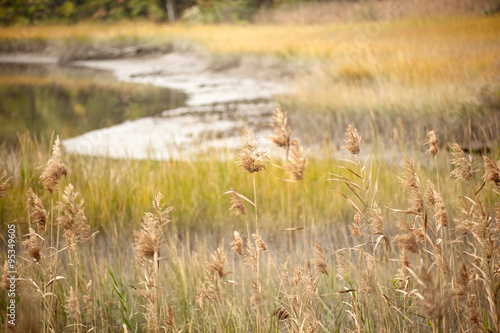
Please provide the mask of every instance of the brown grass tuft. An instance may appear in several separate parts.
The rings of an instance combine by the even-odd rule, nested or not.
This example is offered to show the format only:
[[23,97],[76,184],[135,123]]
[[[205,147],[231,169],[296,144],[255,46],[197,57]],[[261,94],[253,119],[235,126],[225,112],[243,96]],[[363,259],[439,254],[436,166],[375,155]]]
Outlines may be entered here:
[[340,148],[344,149],[354,155],[358,154],[360,152],[360,148],[361,138],[358,133],[356,129],[351,125],[349,125],[347,130],[345,134],[345,140],[344,138],[345,145]]
[[257,144],[252,130],[248,128],[246,135],[244,143],[240,149],[240,153],[239,157],[238,166],[244,170],[250,173],[258,172],[266,169],[268,155],[266,151],[257,152],[258,144]]
[[60,179],[62,175],[67,176],[67,170],[61,161],[60,141],[58,136],[53,146],[52,156],[47,163],[46,167],[42,174],[40,178],[41,183],[48,192],[52,194],[54,190],[58,188]]
[[432,130],[428,132],[427,137],[429,141],[424,144],[429,146],[429,149],[424,153],[431,155],[431,156],[435,156],[437,154],[438,150],[438,145],[437,147],[438,140],[436,137],[435,132]]
[[500,160],[496,163],[490,159],[486,156],[483,156],[486,171],[484,177],[485,181],[492,181],[496,186],[500,187]]
[[466,156],[460,145],[456,143],[450,144],[450,149],[453,157],[450,163],[455,166],[454,170],[449,174],[454,178],[461,181],[466,182],[470,181],[473,177],[474,173],[478,171],[475,166],[476,162],[472,162],[472,158],[470,155]]
[[28,197],[27,203],[30,208],[30,218],[32,223],[36,225],[39,233],[42,233],[45,229],[47,221],[47,213],[40,198],[35,194],[31,188],[29,188],[27,194],[27,199]]

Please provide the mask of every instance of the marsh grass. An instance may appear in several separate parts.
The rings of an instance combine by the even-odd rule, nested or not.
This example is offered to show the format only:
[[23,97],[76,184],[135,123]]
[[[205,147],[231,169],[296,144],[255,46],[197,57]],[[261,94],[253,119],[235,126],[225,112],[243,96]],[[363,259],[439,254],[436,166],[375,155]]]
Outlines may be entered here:
[[[75,332],[106,327],[111,331],[127,330],[258,331],[341,331],[346,330],[399,331],[414,327],[421,331],[455,330],[498,330],[499,284],[498,162],[494,154],[484,158],[469,155],[453,145],[452,154],[440,149],[434,157],[422,150],[394,163],[364,152],[363,132],[349,126],[344,141],[344,153],[336,159],[311,159],[302,173],[304,179],[286,183],[288,169],[270,164],[258,173],[243,172],[229,156],[199,160],[154,162],[66,156],[57,149],[50,150],[28,136],[20,136],[20,151],[16,152],[3,148],[3,197],[0,202],[3,219],[16,222],[25,252],[19,282],[23,307],[35,309],[31,318],[21,311],[20,319],[25,328],[45,330],[64,329]],[[244,206],[258,201],[258,225],[250,222],[257,217],[254,207],[232,218],[228,210],[238,198]],[[53,190],[51,195],[39,182],[40,174],[63,183],[45,182]],[[30,298],[42,284],[47,290],[44,298]],[[436,130],[428,139],[428,146],[442,141]],[[157,190],[168,193],[164,199],[176,209],[166,209]],[[132,266],[134,231],[138,258]],[[62,174],[62,164],[67,177],[58,178],[46,169]],[[260,152],[243,150],[253,158],[261,156]],[[231,185],[239,190],[221,197]],[[204,198],[184,203],[184,198]],[[142,212],[151,210],[151,199],[155,214]],[[57,301],[51,301],[50,294],[57,295]]]

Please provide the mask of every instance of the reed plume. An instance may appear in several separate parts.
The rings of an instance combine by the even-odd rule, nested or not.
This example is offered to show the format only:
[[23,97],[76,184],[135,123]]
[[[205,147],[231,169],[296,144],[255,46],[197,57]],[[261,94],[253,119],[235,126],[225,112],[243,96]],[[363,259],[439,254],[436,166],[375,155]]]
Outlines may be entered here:
[[239,161],[238,161],[237,165],[247,172],[252,173],[258,172],[266,169],[268,159],[268,153],[264,151],[257,151],[258,145],[255,138],[252,130],[248,128],[244,142],[240,149]]
[[437,147],[438,140],[436,137],[435,133],[432,129],[431,131],[429,131],[427,135],[428,141],[423,145],[428,145],[429,147],[427,151],[424,153],[431,155],[431,156],[435,156],[438,152],[438,145]]
[[232,251],[240,256],[243,256],[243,241],[239,233],[240,232],[234,231],[234,239],[232,243],[231,241],[231,247]]
[[220,245],[212,256],[211,254],[210,261],[206,265],[205,276],[205,280],[202,287],[198,291],[196,302],[200,308],[203,308],[205,299],[212,304],[219,303],[222,299],[223,294],[222,286],[224,277],[230,273],[225,270],[226,255],[223,249]]
[[474,174],[479,170],[475,167],[476,163],[472,161],[472,157],[470,155],[466,156],[460,145],[456,143],[450,144],[450,149],[453,157],[451,160],[451,164],[454,165],[454,170],[450,173],[451,177],[455,178],[456,180],[460,180],[464,182],[467,182],[471,180]]
[[329,275],[328,272],[328,268],[325,259],[324,251],[320,244],[316,241],[315,240],[313,251],[313,257],[314,255],[313,263],[316,269],[320,274]]
[[246,209],[244,204],[241,198],[238,194],[237,192],[232,189],[231,190],[231,199],[230,203],[231,205],[229,209],[229,210],[234,212],[235,215],[246,215]]
[[414,163],[412,163],[405,157],[404,166],[404,171],[403,175],[400,179],[402,184],[410,191],[408,202],[409,202],[410,206],[409,210],[417,212],[422,212],[424,208],[424,202],[423,197],[421,191],[420,179],[418,173],[415,169]]
[[370,218],[369,220],[372,233],[377,234],[382,234],[384,229],[382,214],[381,210],[378,205],[376,201],[375,200],[370,210]]
[[427,183],[426,195],[426,199],[434,208],[434,218],[436,222],[436,230],[439,231],[443,227],[449,226],[449,220],[448,213],[445,206],[442,198],[440,194],[435,190],[434,186],[430,180],[428,180]]
[[291,127],[287,124],[288,120],[287,117],[287,113],[283,111],[279,104],[275,109],[273,115],[273,122],[269,125],[274,128],[275,136],[270,136],[269,139],[280,148],[285,148],[288,153],[288,149],[290,145]]
[[302,180],[304,176],[304,172],[308,162],[307,155],[307,151],[304,155],[303,148],[298,139],[294,139],[291,143],[290,148],[290,153],[288,157],[288,162],[286,168],[287,174],[289,175],[289,179],[293,181],[298,181]]
[[159,257],[160,246],[161,240],[167,224],[170,223],[169,215],[173,207],[164,208],[166,204],[162,203],[163,196],[158,192],[153,201],[153,206],[156,211],[156,215],[149,212],[143,213],[143,220],[141,224],[141,231],[134,231],[135,242],[135,246],[138,257],[141,261],[148,259],[153,260],[157,260]]
[[336,256],[337,266],[337,276],[342,277],[346,274],[346,267],[344,259],[341,253],[336,253],[335,256]]
[[10,287],[10,283],[8,279],[9,275],[9,270],[10,272],[8,261],[6,260],[5,259],[2,271],[2,277],[0,285],[3,289],[7,291]]
[[469,276],[468,272],[467,267],[463,262],[457,279],[453,284],[453,286],[454,294],[458,297],[466,297],[468,293],[469,280]]
[[40,177],[40,181],[44,188],[51,194],[52,194],[54,190],[58,188],[60,178],[67,175],[67,169],[63,164],[61,160],[60,141],[58,136],[53,144],[52,155],[47,164],[41,176]]
[[289,311],[285,308],[281,306],[277,308],[276,308],[273,313],[272,315],[276,317],[278,320],[279,321],[285,321],[289,319],[290,319],[291,316]]
[[7,175],[6,171],[3,171],[2,175],[0,177],[0,199],[6,196],[5,195],[5,194],[9,186],[9,182],[12,177],[8,177],[7,179]]
[[261,287],[260,285],[256,280],[252,281],[252,291],[250,301],[252,308],[256,309],[260,307],[262,300]]
[[73,287],[70,287],[70,290],[68,296],[66,297],[65,304],[65,309],[69,316],[73,318],[75,321],[79,320],[81,313],[80,309],[79,300],[77,296],[75,294],[73,290]]
[[39,263],[41,258],[40,248],[38,240],[38,236],[33,228],[29,228],[29,233],[28,238],[27,240],[23,242],[23,244],[27,249],[26,251],[31,258],[37,263]]
[[227,273],[225,270],[225,265],[226,257],[224,251],[220,245],[215,252],[215,253],[211,255],[210,262],[207,263],[207,271],[206,269],[207,276],[218,276],[219,279],[223,279]]
[[417,240],[414,234],[412,233],[408,233],[406,234],[401,234],[396,237],[396,239],[400,248],[405,251],[413,253],[418,253],[419,248],[418,245]]
[[30,215],[31,223],[35,224],[39,233],[42,234],[44,233],[47,222],[47,213],[40,198],[35,194],[31,188],[29,188],[27,194],[27,203],[30,208]]
[[361,138],[358,133],[356,129],[351,125],[349,124],[348,128],[345,134],[345,138],[344,141],[345,145],[340,148],[344,149],[350,153],[350,154],[355,155],[359,154],[360,150]]
[[495,163],[495,162],[490,159],[486,156],[483,156],[486,172],[485,170],[484,180],[487,181],[492,181],[496,186],[500,187],[500,160]]
[[84,207],[85,203],[83,199],[78,200],[79,196],[79,193],[75,191],[72,184],[68,184],[64,191],[61,201],[58,202],[57,207],[61,215],[57,219],[58,223],[64,228],[64,236],[70,250],[78,243],[84,243],[93,241],[96,233],[92,233],[89,223],[88,223],[84,213]]
[[266,251],[267,250],[267,246],[260,236],[256,234],[254,234],[252,235],[255,240],[256,248],[262,251]]

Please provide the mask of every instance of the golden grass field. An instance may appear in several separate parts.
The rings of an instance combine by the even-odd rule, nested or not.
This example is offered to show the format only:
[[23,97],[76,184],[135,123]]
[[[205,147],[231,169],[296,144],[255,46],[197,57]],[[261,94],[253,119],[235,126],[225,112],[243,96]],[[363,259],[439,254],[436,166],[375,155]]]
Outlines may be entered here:
[[[158,25],[142,22],[103,24],[80,23],[72,26],[0,27],[0,39],[14,43],[23,39],[46,40],[52,48],[68,45],[128,44],[132,41],[176,44],[178,48],[196,49],[196,44],[219,56],[270,56],[297,65],[293,80],[296,89],[291,95],[277,97],[288,115],[275,111],[273,142],[283,148],[278,156],[269,157],[246,136],[239,152],[217,151],[207,156],[176,161],[121,160],[64,154],[55,138],[38,140],[28,133],[18,135],[18,148],[0,147],[0,216],[2,223],[0,260],[5,261],[9,244],[16,243],[18,281],[16,285],[16,326],[8,325],[6,314],[9,300],[6,261],[1,283],[2,330],[16,332],[457,332],[498,332],[500,328],[500,154],[498,142],[498,84],[500,44],[499,16],[475,16],[313,25]],[[313,154],[305,155],[310,142],[317,144]],[[15,227],[14,241],[9,241],[7,229]],[[474,144],[483,150],[473,152]]]

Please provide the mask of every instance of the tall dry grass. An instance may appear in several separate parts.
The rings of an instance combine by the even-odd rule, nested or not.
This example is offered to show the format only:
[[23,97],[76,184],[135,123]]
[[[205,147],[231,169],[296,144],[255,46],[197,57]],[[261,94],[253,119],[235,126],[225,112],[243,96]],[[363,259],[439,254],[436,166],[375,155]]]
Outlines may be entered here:
[[[52,149],[31,150],[36,145],[26,137],[20,152],[46,166],[40,171],[17,153],[4,151],[6,175],[2,177],[2,214],[17,225],[19,243],[24,251],[19,260],[19,330],[44,331],[179,331],[406,331],[495,331],[499,329],[500,277],[498,257],[500,248],[499,197],[500,162],[497,155],[480,157],[467,154],[458,144],[451,143],[448,153],[437,129],[420,138],[422,149],[409,157],[395,160],[392,170],[386,158],[377,159],[377,152],[367,153],[362,132],[349,125],[343,140],[343,153],[330,165],[307,158],[289,123],[287,114],[278,108],[273,117],[273,142],[282,148],[286,159],[275,158],[258,149],[255,138],[250,135],[244,141],[239,157],[218,163],[213,156],[199,164],[182,163],[179,169],[171,161],[166,172],[153,165],[153,161],[136,162],[64,156],[56,139]],[[211,200],[221,203],[220,215],[211,215],[207,202],[190,201],[191,209],[204,211],[206,219],[223,219],[222,229],[198,228],[184,224],[189,211],[180,203],[191,196],[169,190],[154,179],[154,174],[179,172],[173,186],[183,190],[182,182],[194,177],[209,186],[219,168],[231,181],[220,184]],[[138,199],[136,203],[118,197],[111,210],[131,210],[136,224],[118,220],[125,215],[115,212],[114,221],[103,222],[88,203],[106,199],[105,193],[94,191],[117,191],[84,162],[96,163],[102,172],[108,168],[111,174],[133,170],[147,176],[133,187],[125,186]],[[170,203],[180,196],[179,207],[167,208],[161,195],[137,190],[153,181],[151,187],[168,193],[165,200]],[[213,173],[206,180],[180,170],[201,165]],[[153,199],[153,214],[131,209],[141,205],[140,196],[146,197],[146,212]],[[333,208],[324,218],[319,197],[325,197]],[[323,187],[310,188],[319,172],[324,174]],[[15,203],[12,196],[20,196],[22,206],[7,208],[4,202]],[[274,212],[282,216],[279,220],[270,219]],[[229,218],[229,207],[239,215]],[[232,177],[231,169],[236,170],[238,177]],[[102,232],[95,235],[96,225]]]

